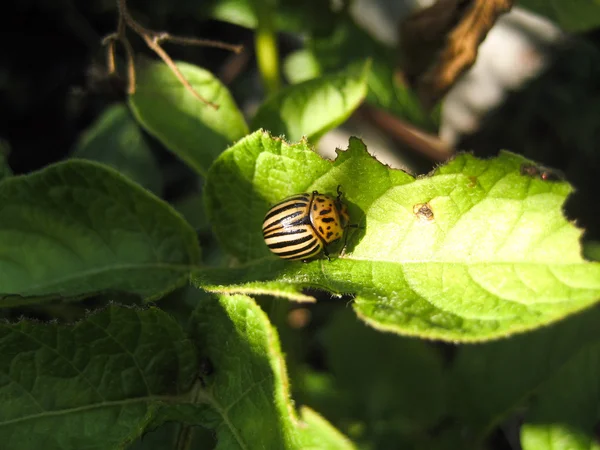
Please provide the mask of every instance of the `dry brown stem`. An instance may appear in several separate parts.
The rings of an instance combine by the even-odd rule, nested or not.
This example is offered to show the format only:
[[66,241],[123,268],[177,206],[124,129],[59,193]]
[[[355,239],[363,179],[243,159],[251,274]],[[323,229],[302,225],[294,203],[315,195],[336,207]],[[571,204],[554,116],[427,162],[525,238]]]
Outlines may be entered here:
[[446,144],[438,137],[432,134],[427,133],[419,129],[407,122],[381,109],[366,105],[362,105],[359,110],[358,114],[370,121],[383,130],[394,139],[416,152],[424,156],[433,161],[440,162],[447,161],[454,153],[454,149]]
[[500,15],[509,11],[515,0],[438,0],[435,4],[416,13],[401,24],[401,46],[404,58],[402,70],[407,81],[417,92],[422,103],[428,107],[435,105],[452,86],[475,62],[479,46]]
[[188,45],[207,46],[229,50],[239,54],[244,48],[240,45],[233,45],[217,41],[170,35],[166,32],[156,32],[143,26],[132,17],[127,8],[126,0],[117,0],[119,16],[117,31],[105,37],[102,42],[107,48],[107,69],[110,75],[116,73],[115,52],[115,43],[118,42],[122,44],[126,54],[126,61],[128,77],[128,94],[134,94],[136,89],[135,62],[133,49],[126,35],[127,28],[131,29],[143,39],[151,50],[157,54],[171,70],[185,88],[199,100],[215,109],[219,109],[218,105],[209,101],[199,94],[181,72],[172,59],[160,44],[165,41],[181,45]]

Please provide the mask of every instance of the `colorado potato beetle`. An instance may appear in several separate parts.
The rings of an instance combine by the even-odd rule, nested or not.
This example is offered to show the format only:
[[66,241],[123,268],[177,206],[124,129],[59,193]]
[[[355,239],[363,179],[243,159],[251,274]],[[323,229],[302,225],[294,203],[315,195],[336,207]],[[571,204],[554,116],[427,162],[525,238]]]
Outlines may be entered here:
[[265,242],[271,251],[281,258],[288,260],[301,260],[305,262],[323,252],[329,260],[329,254],[326,247],[342,238],[347,228],[356,226],[349,224],[349,217],[346,206],[341,200],[342,193],[338,185],[337,192],[337,198],[316,191],[294,195],[286,198],[272,207],[267,213],[264,219],[262,229]]

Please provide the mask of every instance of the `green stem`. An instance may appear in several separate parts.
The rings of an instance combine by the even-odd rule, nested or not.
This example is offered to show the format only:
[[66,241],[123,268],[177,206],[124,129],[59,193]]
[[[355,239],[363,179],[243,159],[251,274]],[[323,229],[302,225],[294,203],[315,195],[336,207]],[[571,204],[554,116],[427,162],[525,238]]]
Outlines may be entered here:
[[255,0],[253,3],[258,22],[255,37],[255,43],[257,63],[265,88],[268,94],[272,94],[278,91],[280,87],[279,55],[274,22],[275,22],[274,13],[276,6],[272,2],[265,0]]

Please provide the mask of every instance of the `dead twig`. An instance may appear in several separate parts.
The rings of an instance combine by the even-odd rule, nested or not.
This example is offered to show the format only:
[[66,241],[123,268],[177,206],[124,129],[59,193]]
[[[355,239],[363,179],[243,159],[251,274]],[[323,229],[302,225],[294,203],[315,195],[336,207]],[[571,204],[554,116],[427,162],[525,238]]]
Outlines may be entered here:
[[126,0],[117,0],[119,16],[117,31],[106,36],[101,43],[107,47],[107,72],[112,75],[116,72],[115,52],[116,42],[120,42],[125,50],[128,80],[128,94],[134,94],[136,89],[135,62],[133,49],[126,35],[127,28],[131,29],[143,39],[151,50],[157,54],[171,70],[184,87],[199,100],[215,109],[219,109],[218,105],[204,98],[191,84],[185,77],[170,56],[161,46],[162,41],[183,45],[208,46],[228,50],[239,53],[243,50],[243,46],[229,44],[217,41],[187,37],[173,36],[166,32],[157,32],[144,27],[131,16],[127,8]]
[[359,109],[358,113],[397,140],[416,152],[425,156],[433,161],[440,162],[447,161],[454,153],[454,148],[449,146],[436,136],[425,132],[391,114],[377,108],[363,104]]
[[435,105],[452,86],[475,62],[479,46],[500,15],[509,11],[515,0],[438,0],[435,4],[416,13],[403,22],[400,29],[401,48],[404,56],[402,71],[405,78],[410,85],[417,90],[421,102],[428,107]]

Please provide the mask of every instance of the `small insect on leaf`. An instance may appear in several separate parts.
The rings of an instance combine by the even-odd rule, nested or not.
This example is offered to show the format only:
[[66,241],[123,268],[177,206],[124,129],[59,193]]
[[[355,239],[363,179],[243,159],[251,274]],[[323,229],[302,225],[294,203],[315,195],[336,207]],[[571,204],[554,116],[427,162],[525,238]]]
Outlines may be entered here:
[[429,203],[420,203],[413,206],[413,212],[420,220],[425,221],[434,221],[434,213]]
[[520,170],[521,175],[528,176],[535,178],[539,178],[545,181],[560,181],[564,179],[564,175],[557,170],[546,167],[541,165],[537,165],[529,163],[525,163],[521,165]]
[[337,198],[327,194],[322,194],[315,190],[311,194],[307,193],[297,194],[286,198],[272,207],[266,214],[262,227],[264,240],[271,252],[283,259],[307,261],[323,253],[330,260],[327,246],[337,241],[343,237],[347,228],[354,225],[349,225],[349,217],[346,205],[341,201],[342,193],[338,185]]

